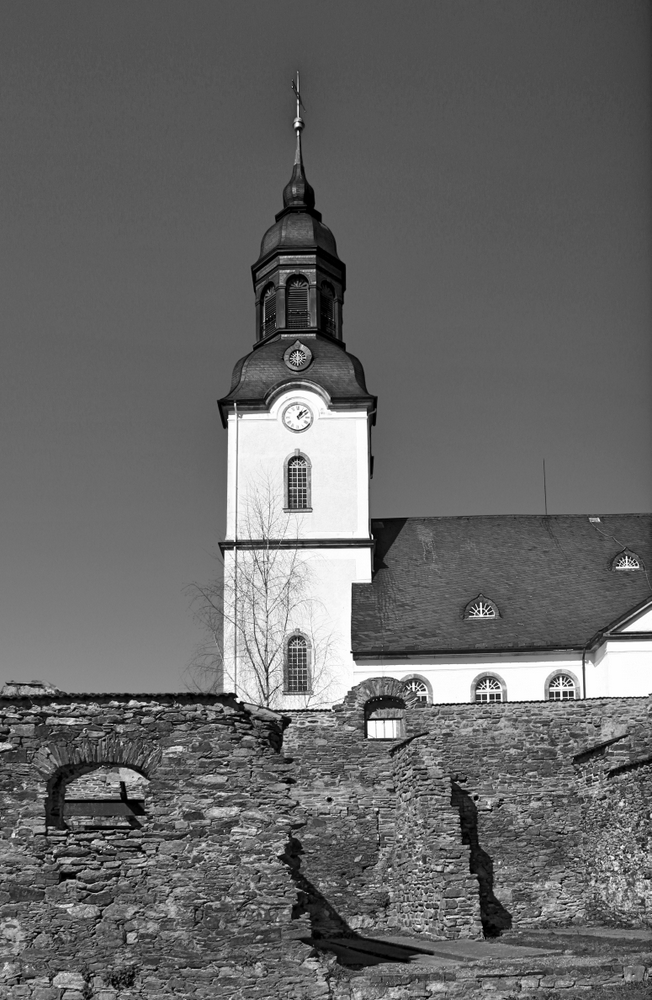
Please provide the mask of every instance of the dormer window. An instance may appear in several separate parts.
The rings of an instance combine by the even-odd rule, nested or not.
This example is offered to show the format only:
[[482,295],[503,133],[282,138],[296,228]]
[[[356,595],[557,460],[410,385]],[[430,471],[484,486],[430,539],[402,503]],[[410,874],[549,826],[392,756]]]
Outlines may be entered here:
[[308,282],[304,276],[294,275],[288,281],[286,287],[286,328],[291,329],[306,329],[309,325],[308,290]]
[[263,292],[262,299],[262,327],[261,334],[263,338],[272,332],[276,327],[276,287],[272,284],[268,284]]
[[476,598],[467,605],[464,612],[464,618],[469,620],[494,619],[500,617],[498,611],[497,606],[483,595],[479,594]]
[[642,565],[638,556],[630,550],[626,549],[615,557],[612,563],[612,570],[617,571],[636,571],[642,569]]

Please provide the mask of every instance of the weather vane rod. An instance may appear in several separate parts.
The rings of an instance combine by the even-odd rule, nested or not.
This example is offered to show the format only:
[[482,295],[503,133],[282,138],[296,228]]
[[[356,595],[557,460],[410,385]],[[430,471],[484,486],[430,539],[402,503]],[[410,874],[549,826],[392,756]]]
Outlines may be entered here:
[[291,82],[291,86],[296,98],[296,117],[294,121],[294,129],[299,133],[304,127],[304,122],[301,116],[301,109],[306,110],[301,97],[300,90],[300,77],[298,69],[296,75],[296,83],[293,79]]

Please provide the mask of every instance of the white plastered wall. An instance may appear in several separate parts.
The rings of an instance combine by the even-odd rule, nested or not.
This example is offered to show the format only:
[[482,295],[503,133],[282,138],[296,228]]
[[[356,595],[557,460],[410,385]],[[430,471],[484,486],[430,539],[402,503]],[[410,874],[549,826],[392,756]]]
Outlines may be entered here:
[[648,637],[634,638],[629,630],[627,639],[607,639],[587,662],[587,690],[589,697],[625,697],[646,696],[652,692],[652,640]]
[[562,673],[570,674],[576,680],[578,697],[582,697],[582,654],[552,653],[527,656],[512,654],[494,656],[477,654],[437,659],[415,656],[393,660],[389,657],[372,662],[356,663],[353,683],[358,684],[371,677],[386,676],[400,679],[420,676],[431,686],[433,703],[439,704],[471,702],[474,683],[484,675],[494,675],[504,683],[508,701],[520,701],[541,700],[545,699],[546,683],[553,674]]
[[652,638],[608,639],[594,653],[585,653],[584,666],[582,652],[489,656],[481,654],[438,659],[414,656],[398,659],[385,658],[356,664],[353,677],[355,685],[374,676],[386,676],[400,679],[420,676],[430,684],[434,704],[471,702],[474,682],[485,674],[494,675],[504,683],[508,701],[544,700],[547,696],[547,683],[553,674],[567,673],[577,682],[577,697],[583,697],[583,677],[585,678],[587,698],[612,697],[644,697],[652,692]]
[[[246,514],[248,495],[268,490],[277,497],[277,506],[282,513],[285,500],[284,466],[297,449],[311,461],[311,511],[284,515],[284,539],[302,542],[298,549],[301,560],[308,565],[311,615],[318,620],[318,632],[328,644],[328,665],[321,668],[321,690],[316,703],[323,707],[339,701],[353,685],[353,661],[350,649],[352,583],[371,581],[371,546],[357,543],[371,541],[369,519],[369,435],[367,410],[332,410],[319,393],[301,387],[280,394],[267,412],[241,413],[236,420],[234,412],[229,414],[227,541],[235,540],[236,516],[236,482],[238,492],[237,513],[239,541],[251,536]],[[311,427],[297,434],[285,427],[281,418],[287,406],[297,401],[309,406],[313,416]],[[225,675],[232,674],[235,655],[229,629],[225,637]],[[285,696],[276,703],[279,708],[305,707],[304,696]],[[234,552],[226,549],[224,566],[228,575],[233,569]],[[337,547],[324,546],[323,542],[337,541]],[[313,548],[309,541],[318,539],[322,544]],[[247,558],[242,549],[239,558]]]
[[[297,449],[311,461],[312,512],[301,515],[299,532],[301,538],[369,538],[369,438],[367,410],[332,410],[318,393],[303,388],[285,392],[276,399],[268,412],[241,413],[237,419],[232,411],[228,419],[228,476],[227,539],[234,539],[236,483],[237,477],[239,498],[238,534],[242,536],[241,518],[245,494],[263,480],[275,486],[282,500],[284,488],[284,463]],[[287,406],[296,401],[308,405],[313,415],[312,426],[297,434],[283,425],[282,416]]]

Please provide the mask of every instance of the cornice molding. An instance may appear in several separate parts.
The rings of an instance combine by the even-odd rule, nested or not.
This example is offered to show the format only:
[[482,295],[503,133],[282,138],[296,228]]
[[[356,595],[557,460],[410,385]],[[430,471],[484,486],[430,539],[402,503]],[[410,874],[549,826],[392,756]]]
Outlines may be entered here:
[[267,548],[276,549],[293,549],[297,548],[308,549],[343,549],[347,548],[366,549],[373,549],[376,542],[372,539],[353,538],[345,539],[340,538],[286,539],[245,539],[236,541],[229,539],[219,543],[220,550],[222,554],[226,551]]

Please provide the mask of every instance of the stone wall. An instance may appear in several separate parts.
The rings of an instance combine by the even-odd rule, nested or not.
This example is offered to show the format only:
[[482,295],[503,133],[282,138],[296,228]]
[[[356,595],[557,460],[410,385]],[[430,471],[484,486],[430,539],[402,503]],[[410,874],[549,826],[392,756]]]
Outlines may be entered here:
[[478,875],[471,873],[469,838],[461,836],[460,818],[451,797],[451,782],[438,760],[433,759],[431,748],[424,748],[412,741],[399,747],[396,757],[394,770],[396,781],[396,830],[392,853],[391,925],[407,931],[446,938],[482,938],[482,929]]
[[[140,996],[214,996],[218,978],[222,997],[320,996],[319,977],[305,962],[311,950],[293,939],[309,932],[308,917],[292,913],[298,902],[291,847],[296,804],[290,794],[290,767],[281,755],[282,719],[270,712],[245,708],[230,697],[58,696],[48,698],[0,699],[0,995],[38,1000],[79,1000],[95,994],[108,1000],[127,988]],[[99,765],[105,771],[118,768],[147,778],[143,815],[132,816],[129,795],[101,805],[130,814],[130,826],[118,815],[115,828],[66,829],[67,786],[83,787],[83,777]],[[90,790],[102,799],[101,783]]]
[[364,726],[369,704],[398,697],[399,681],[378,678],[355,688],[333,711],[299,711],[286,718],[241,704],[230,696],[77,696],[24,692],[0,699],[0,991],[13,1000],[114,1000],[119,997],[211,997],[250,998],[275,996],[311,1000],[334,990],[332,971],[304,942],[314,937],[404,929],[453,937],[497,933],[506,928],[589,921],[652,926],[650,802],[652,798],[652,700],[608,699],[582,702],[423,706],[408,698],[400,724],[400,740],[368,740]]
[[[493,936],[512,926],[559,924],[589,920],[641,925],[651,923],[650,812],[645,806],[652,766],[652,700],[641,698],[580,701],[419,706],[414,700],[406,706],[404,723],[407,751],[400,743],[365,739],[364,706],[374,697],[395,695],[396,680],[379,678],[356,687],[332,712],[293,712],[283,743],[297,770],[295,792],[307,814],[301,831],[302,869],[317,894],[330,902],[348,928],[417,927],[422,922],[426,897],[438,913],[440,894],[458,892],[460,886],[431,880],[435,837],[452,845],[457,831],[457,850],[463,848],[477,895],[485,934]],[[431,811],[419,846],[408,811]],[[406,780],[404,756],[409,753],[420,782]],[[447,783],[447,807],[432,809],[434,798],[444,794],[440,779]],[[447,934],[469,933],[466,916],[458,930],[449,918]],[[402,834],[395,842],[395,815]],[[458,865],[461,859],[451,854],[449,865]],[[414,853],[414,871],[410,870],[409,853]]]

